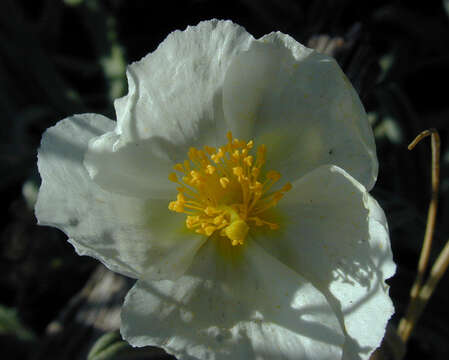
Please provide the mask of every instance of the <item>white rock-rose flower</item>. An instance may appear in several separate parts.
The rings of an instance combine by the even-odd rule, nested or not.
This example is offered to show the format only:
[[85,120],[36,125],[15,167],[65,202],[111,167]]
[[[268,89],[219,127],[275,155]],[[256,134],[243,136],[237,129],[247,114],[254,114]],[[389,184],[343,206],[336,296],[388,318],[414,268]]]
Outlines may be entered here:
[[40,223],[64,230],[78,254],[96,257],[113,271],[138,279],[126,297],[122,312],[121,334],[133,346],[156,345],[181,359],[367,359],[380,343],[393,310],[385,282],[395,271],[384,212],[368,192],[374,186],[378,168],[373,137],[363,106],[348,80],[333,59],[303,46],[287,35],[278,32],[256,39],[233,22],[212,20],[170,34],[156,51],[128,67],[129,94],[115,102],[117,122],[96,114],[73,115],[45,131],[37,159],[42,181],[35,212]]

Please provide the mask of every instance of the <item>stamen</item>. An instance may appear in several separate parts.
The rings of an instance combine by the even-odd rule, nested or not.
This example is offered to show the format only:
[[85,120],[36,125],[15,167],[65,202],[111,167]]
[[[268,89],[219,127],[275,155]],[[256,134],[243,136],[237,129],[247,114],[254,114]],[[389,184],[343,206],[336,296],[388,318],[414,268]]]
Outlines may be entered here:
[[184,172],[184,168],[183,165],[178,163],[179,164],[177,164],[172,168],[175,170],[179,172]]
[[178,179],[176,173],[170,173],[169,176],[169,180],[173,182],[178,183]]
[[[190,161],[186,160],[182,163],[174,165],[173,169],[180,174],[170,172],[168,179],[173,182],[179,184],[177,199],[169,203],[168,208],[172,211],[187,214],[186,227],[199,234],[210,236],[217,232],[220,236],[228,238],[233,246],[243,245],[251,226],[265,227],[271,230],[279,229],[279,224],[266,220],[267,213],[262,220],[259,215],[274,207],[284,195],[292,187],[290,183],[284,184],[279,190],[267,193],[281,178],[280,172],[270,170],[263,175],[262,169],[266,161],[266,147],[263,143],[258,148],[255,156],[251,154],[254,144],[252,140],[246,142],[232,137],[232,133],[228,131],[227,136],[228,144],[217,149],[205,145],[202,151],[191,147],[187,154]],[[262,180],[258,180],[262,173]]]
[[222,177],[219,179],[220,185],[224,188],[222,189],[226,189],[227,185],[231,182],[230,181],[227,177]]

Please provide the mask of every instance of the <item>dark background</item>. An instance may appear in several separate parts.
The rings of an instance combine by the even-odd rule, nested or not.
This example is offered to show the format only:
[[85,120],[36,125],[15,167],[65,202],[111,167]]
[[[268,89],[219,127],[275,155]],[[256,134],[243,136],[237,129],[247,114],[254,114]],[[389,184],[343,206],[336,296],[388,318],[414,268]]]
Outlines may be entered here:
[[[430,189],[430,148],[427,140],[410,153],[405,147],[422,130],[433,127],[438,129],[442,138],[440,205],[431,260],[435,258],[449,237],[448,207],[449,165],[447,134],[449,115],[448,91],[449,77],[449,1],[358,1],[230,0],[226,1],[60,0],[1,0],[0,5],[0,118],[2,125],[0,136],[0,186],[3,214],[0,221],[0,349],[7,359],[32,359],[48,336],[48,324],[57,318],[84,285],[97,264],[95,260],[77,256],[61,232],[51,228],[37,227],[32,207],[40,181],[36,166],[36,153],[43,131],[61,119],[74,113],[95,112],[114,118],[112,100],[126,93],[125,65],[153,51],[169,32],[212,18],[229,19],[242,25],[257,38],[276,29],[289,34],[304,44],[310,44],[324,43],[326,39],[340,38],[334,54],[360,94],[374,128],[380,165],[379,178],[373,193],[385,210],[388,217],[395,260],[398,264],[397,275],[390,281],[391,293],[397,312],[391,323],[396,326],[407,305],[408,292],[413,281],[425,226]],[[449,357],[448,292],[449,278],[445,276],[423,315],[410,341],[407,359],[443,359]]]

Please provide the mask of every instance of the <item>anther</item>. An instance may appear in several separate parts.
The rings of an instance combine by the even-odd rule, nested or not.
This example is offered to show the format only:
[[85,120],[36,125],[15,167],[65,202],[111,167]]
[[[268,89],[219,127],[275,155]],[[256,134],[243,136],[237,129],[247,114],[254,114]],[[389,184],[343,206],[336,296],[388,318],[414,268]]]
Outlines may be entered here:
[[168,179],[169,177],[169,180],[173,182],[178,183],[178,179],[176,174],[174,173],[170,173]]
[[179,164],[175,164],[173,168],[175,168],[173,169],[180,172],[184,172],[184,168],[182,164],[178,163]]
[[251,167],[253,162],[253,158],[252,156],[248,156],[244,158],[244,160],[245,164],[249,167]]
[[224,190],[225,188],[226,190],[226,188],[230,182],[230,180],[226,177],[221,177],[219,180],[220,184]]
[[233,170],[233,173],[234,175],[239,177],[242,176],[243,172],[243,171],[242,167],[235,167],[231,170]]
[[206,173],[210,174],[211,176],[215,171],[216,170],[214,166],[210,165],[207,165],[206,169]]

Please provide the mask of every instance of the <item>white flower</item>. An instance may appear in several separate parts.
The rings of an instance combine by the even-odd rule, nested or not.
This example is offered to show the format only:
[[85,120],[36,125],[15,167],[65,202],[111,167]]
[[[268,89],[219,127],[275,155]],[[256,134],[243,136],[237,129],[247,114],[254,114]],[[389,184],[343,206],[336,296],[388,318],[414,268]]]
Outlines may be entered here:
[[156,345],[182,359],[367,359],[380,342],[393,309],[385,282],[394,272],[385,214],[368,192],[374,185],[378,170],[373,136],[358,96],[334,60],[304,47],[287,35],[277,32],[256,40],[241,27],[228,21],[213,20],[170,34],[156,51],[128,67],[129,94],[115,102],[117,123],[97,114],[76,115],[63,120],[45,132],[37,160],[42,181],[35,212],[40,224],[55,226],[65,232],[78,253],[95,257],[112,270],[139,280],[126,297],[122,313],[122,336],[134,346]]

